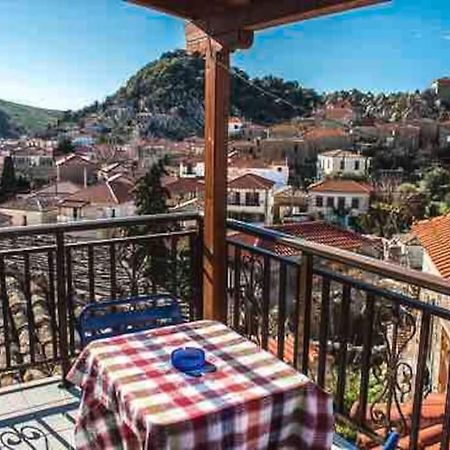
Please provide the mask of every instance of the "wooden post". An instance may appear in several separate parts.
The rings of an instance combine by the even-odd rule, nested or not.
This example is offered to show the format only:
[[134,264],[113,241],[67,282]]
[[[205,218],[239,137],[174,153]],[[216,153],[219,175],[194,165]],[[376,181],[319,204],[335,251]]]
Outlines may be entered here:
[[230,57],[229,51],[222,47],[210,45],[206,52],[205,83],[205,201],[204,224],[203,269],[203,298],[204,318],[226,322],[227,316],[226,278],[227,264],[226,225],[227,167],[227,143],[230,75],[228,70]]
[[203,242],[203,318],[227,322],[227,258],[226,229],[227,180],[227,166],[228,162],[227,147],[230,86],[230,53],[239,48],[243,49],[251,47],[253,40],[253,31],[236,30],[232,32],[218,35],[213,38],[193,23],[186,23],[186,30],[187,52],[203,55],[205,59],[205,196]]

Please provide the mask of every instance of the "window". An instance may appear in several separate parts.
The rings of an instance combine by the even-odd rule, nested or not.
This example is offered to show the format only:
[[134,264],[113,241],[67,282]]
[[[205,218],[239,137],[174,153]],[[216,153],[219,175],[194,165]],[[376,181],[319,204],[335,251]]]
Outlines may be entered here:
[[259,193],[257,192],[247,192],[245,196],[246,200],[245,201],[246,206],[259,206]]
[[354,162],[354,169],[355,171],[359,171],[360,169],[360,161],[358,160]]
[[352,200],[351,205],[352,209],[359,209],[359,198],[352,198]]
[[341,210],[345,208],[345,197],[338,197],[338,208]]
[[340,163],[340,169],[341,171],[345,170],[345,160],[341,160]]
[[321,196],[317,196],[316,199],[316,206],[319,207],[323,207],[323,197]]
[[334,197],[328,197],[327,200],[327,204],[326,202],[327,207],[332,208],[334,207]]
[[235,192],[234,195],[234,199],[233,203],[236,205],[240,205],[241,201],[240,200],[240,192]]

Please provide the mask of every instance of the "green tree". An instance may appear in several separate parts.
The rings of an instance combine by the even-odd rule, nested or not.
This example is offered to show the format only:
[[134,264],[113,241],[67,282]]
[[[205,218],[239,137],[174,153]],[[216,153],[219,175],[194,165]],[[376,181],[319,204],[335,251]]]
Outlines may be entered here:
[[[154,239],[147,242],[144,246],[140,246],[135,255],[138,264],[144,263],[144,274],[151,283],[151,288],[154,293],[159,289],[170,290],[171,287],[170,282],[176,274],[171,273],[171,253],[169,244],[161,239]],[[167,174],[164,164],[165,160],[161,160],[152,166],[146,174],[137,181],[135,189],[135,204],[138,215],[150,215],[168,213],[167,201],[169,197],[169,192],[162,184],[161,180],[163,176]],[[152,234],[166,232],[168,227],[167,223],[151,223],[132,231],[135,234]]]
[[167,213],[168,211],[167,201],[169,197],[169,193],[167,189],[162,186],[161,179],[167,173],[164,166],[165,161],[161,160],[158,163],[154,164],[146,174],[137,181],[135,189],[135,202],[138,215]]
[[15,172],[14,165],[11,155],[4,158],[3,171],[1,181],[1,189],[3,193],[10,193],[14,192],[17,186],[17,182]]
[[57,148],[57,152],[61,154],[69,154],[74,152],[75,148],[70,138],[62,138],[59,142]]
[[432,201],[443,201],[445,197],[450,191],[450,172],[445,169],[441,167],[436,167],[428,170],[425,174],[423,178],[422,185],[423,190],[427,193]]

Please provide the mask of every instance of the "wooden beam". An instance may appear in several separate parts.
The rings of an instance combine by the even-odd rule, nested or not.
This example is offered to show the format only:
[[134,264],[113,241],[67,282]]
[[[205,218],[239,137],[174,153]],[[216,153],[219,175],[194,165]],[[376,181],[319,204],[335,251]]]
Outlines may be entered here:
[[230,75],[229,74],[230,54],[228,49],[215,45],[211,42],[210,49],[206,52],[205,71],[205,202],[204,221],[203,290],[204,318],[217,320],[225,322],[227,317],[226,277],[227,271],[226,216],[227,180],[227,147]]
[[127,0],[140,5],[151,7],[170,14],[176,15],[193,22],[215,40],[217,36],[239,30],[255,31],[270,27],[330,14],[343,12],[354,9],[392,1],[390,0],[276,0],[260,0],[256,1],[240,0]]
[[387,2],[391,0],[277,0],[276,7],[271,0],[254,4],[238,17],[230,18],[240,29],[258,30],[308,19],[325,15],[334,14]]
[[239,30],[215,35],[214,40],[213,40],[200,28],[191,22],[187,22],[185,26],[186,44],[187,51],[191,54],[198,53],[205,56],[214,46],[214,51],[220,50],[221,48],[225,48],[231,51],[238,49],[249,49],[253,43],[254,34],[253,31]]

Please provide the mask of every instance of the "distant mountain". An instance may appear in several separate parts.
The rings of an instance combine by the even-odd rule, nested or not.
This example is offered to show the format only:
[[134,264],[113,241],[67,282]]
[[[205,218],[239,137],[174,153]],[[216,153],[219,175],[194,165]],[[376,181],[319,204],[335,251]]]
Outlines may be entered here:
[[55,125],[57,121],[64,114],[60,111],[43,109],[19,104],[2,100],[0,100],[0,138],[11,138],[20,136],[22,134],[32,135],[39,132],[45,131],[48,125]]
[[[72,114],[69,120],[82,121],[89,117],[98,116],[103,125],[123,135],[139,129],[141,135],[179,139],[202,132],[204,120],[204,62],[201,58],[187,55],[185,51],[179,50],[164,54],[157,60],[150,63],[130,78],[124,86],[102,103],[97,103]],[[232,77],[231,114],[244,117],[257,123],[270,124],[286,120],[298,116],[309,115],[318,103],[320,97],[315,91],[301,87],[297,82],[286,81],[272,76],[251,79],[244,71],[232,69],[234,73]],[[277,101],[270,95],[265,95],[262,90],[283,98],[284,102]]]

